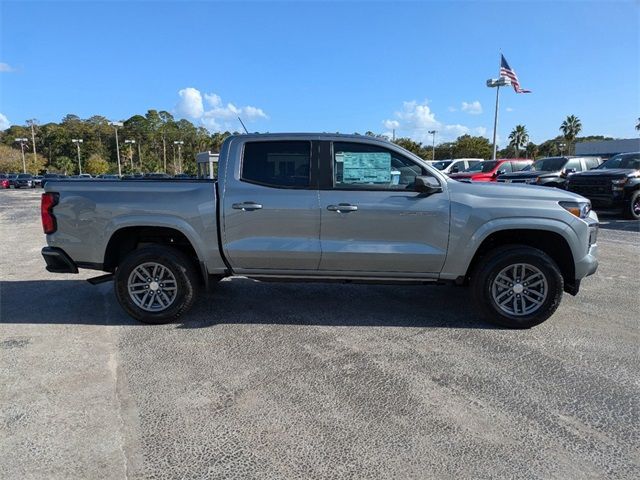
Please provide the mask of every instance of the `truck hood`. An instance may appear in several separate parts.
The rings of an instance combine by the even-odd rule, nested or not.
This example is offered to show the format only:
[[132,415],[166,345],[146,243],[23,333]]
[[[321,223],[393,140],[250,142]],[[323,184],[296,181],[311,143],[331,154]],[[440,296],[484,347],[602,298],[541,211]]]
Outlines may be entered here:
[[619,177],[632,176],[636,176],[640,175],[640,171],[632,169],[599,169],[597,170],[591,170],[582,172],[574,173],[571,177]]
[[546,201],[584,201],[588,200],[577,194],[567,191],[555,188],[547,188],[533,185],[519,184],[508,184],[492,182],[480,182],[476,183],[460,182],[447,182],[453,198],[458,194],[468,194],[480,197],[509,200]]
[[505,174],[499,176],[500,179],[522,179],[543,177],[548,176],[550,177],[558,175],[558,172],[540,171],[522,171],[518,172],[514,172]]
[[473,173],[469,172],[461,172],[463,173],[450,174],[449,177],[456,180],[468,180],[485,179],[489,179],[493,177],[492,173],[487,173],[477,172]]

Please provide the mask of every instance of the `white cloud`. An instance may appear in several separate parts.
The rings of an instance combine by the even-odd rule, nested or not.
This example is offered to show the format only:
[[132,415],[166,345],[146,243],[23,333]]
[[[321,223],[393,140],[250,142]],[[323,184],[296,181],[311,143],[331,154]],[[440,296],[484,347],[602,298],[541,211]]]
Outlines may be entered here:
[[487,137],[487,128],[481,126],[473,129],[473,132],[478,136],[483,136]]
[[[229,131],[239,130],[240,125],[236,117],[241,117],[245,123],[268,118],[267,114],[260,108],[252,106],[247,106],[239,107],[230,102],[225,105],[220,96],[214,93],[203,94],[192,86],[179,91],[180,100],[176,106],[176,114],[190,118],[193,120],[197,120],[209,130],[214,131],[231,130]],[[203,101],[203,96],[207,105],[206,109]]]
[[438,132],[436,136],[436,143],[455,140],[458,136],[470,133],[470,128],[466,126],[458,124],[444,124],[436,119],[435,113],[431,111],[427,101],[420,103],[414,101],[403,102],[402,110],[394,112],[393,119],[387,119],[382,122],[387,131],[383,134],[391,137],[391,130],[394,128],[399,131],[399,135],[403,136],[407,136],[413,140],[425,143],[431,143],[432,138],[428,131],[435,130]]
[[3,131],[10,127],[10,123],[8,119],[4,114],[0,113],[0,131]]
[[192,87],[188,87],[178,92],[180,99],[176,107],[176,111],[179,115],[189,117],[195,119],[202,117],[204,110],[202,96],[199,90]]
[[0,72],[7,73],[14,72],[15,70],[16,69],[6,63],[0,62]]
[[462,102],[461,109],[462,111],[473,115],[477,115],[482,113],[482,107],[480,102],[478,100],[469,103],[465,102]]
[[514,110],[514,109],[510,107],[506,107],[505,111],[506,110],[508,112],[513,112]]

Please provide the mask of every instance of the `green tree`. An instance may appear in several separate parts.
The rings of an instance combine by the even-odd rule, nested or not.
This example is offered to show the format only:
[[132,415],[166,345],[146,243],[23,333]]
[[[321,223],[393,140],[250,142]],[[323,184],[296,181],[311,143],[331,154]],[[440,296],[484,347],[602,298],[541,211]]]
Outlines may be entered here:
[[538,147],[535,143],[531,142],[528,142],[525,148],[525,154],[526,158],[533,159],[537,158],[538,152]]
[[510,144],[515,150],[515,157],[518,158],[519,154],[520,148],[526,145],[529,140],[529,136],[525,126],[523,125],[517,125],[512,131],[509,136]]
[[638,131],[640,131],[640,117],[638,117],[638,118],[635,128]]
[[92,175],[96,175],[105,174],[109,172],[110,168],[109,162],[99,155],[94,153],[89,157],[84,166],[84,171]]
[[53,163],[55,168],[58,172],[63,174],[68,175],[72,174],[76,172],[77,163],[68,156],[60,156],[55,159]]
[[575,140],[578,135],[582,129],[582,124],[578,117],[574,115],[569,115],[563,123],[561,124],[560,129],[564,137],[571,146],[570,148],[573,149]]
[[415,141],[405,137],[395,139],[395,143],[401,147],[407,150],[424,159],[431,160],[431,153],[427,154],[426,150],[422,143]]
[[472,136],[467,134],[458,137],[454,145],[454,150],[455,158],[482,158],[486,159],[491,157],[492,153],[492,146],[487,138],[480,136]]

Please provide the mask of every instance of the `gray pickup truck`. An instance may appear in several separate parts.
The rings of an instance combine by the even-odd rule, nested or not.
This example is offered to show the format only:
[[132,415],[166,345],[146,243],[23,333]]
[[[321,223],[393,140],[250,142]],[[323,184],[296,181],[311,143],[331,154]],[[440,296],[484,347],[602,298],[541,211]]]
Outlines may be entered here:
[[110,272],[92,281],[114,280],[117,299],[127,313],[145,323],[164,323],[176,319],[190,308],[199,289],[225,277],[236,275],[267,281],[314,281],[440,284],[447,283],[470,287],[479,312],[488,320],[507,327],[526,328],[541,323],[554,313],[564,292],[575,295],[583,278],[596,272],[598,219],[587,199],[569,192],[526,185],[472,184],[452,180],[414,155],[392,143],[370,137],[324,134],[260,134],[230,136],[220,151],[218,179],[177,180],[48,181],[40,205],[48,246],[41,250],[50,272],[77,273],[79,267]]

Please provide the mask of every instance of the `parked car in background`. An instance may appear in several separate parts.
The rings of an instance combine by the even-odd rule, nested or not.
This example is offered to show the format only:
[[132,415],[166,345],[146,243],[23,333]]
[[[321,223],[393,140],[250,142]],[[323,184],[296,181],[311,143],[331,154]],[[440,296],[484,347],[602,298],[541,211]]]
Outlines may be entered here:
[[450,178],[461,181],[488,182],[495,182],[499,175],[520,171],[532,164],[534,160],[526,159],[499,159],[480,162],[467,169],[462,172],[450,174]]
[[557,308],[564,292],[578,294],[581,279],[596,272],[598,219],[586,199],[570,192],[520,186],[476,185],[454,181],[394,143],[366,136],[322,134],[249,134],[227,136],[221,147],[218,179],[160,180],[110,182],[88,181],[49,181],[42,197],[41,214],[48,245],[42,251],[49,272],[76,273],[80,267],[113,273],[94,279],[94,283],[114,279],[116,296],[127,314],[147,323],[164,323],[180,317],[193,304],[199,286],[234,274],[266,281],[325,281],[469,285],[479,312],[489,320],[513,328],[527,328],[545,321]]
[[4,189],[8,189],[10,186],[9,178],[9,174],[0,174],[0,188]]
[[33,174],[23,173],[22,174],[18,174],[14,181],[14,188],[34,188],[35,186],[33,180]]
[[47,173],[42,176],[41,185],[44,188],[47,182],[48,181],[52,179],[59,179],[63,177],[64,176],[56,173]]
[[431,164],[433,167],[439,170],[443,173],[448,175],[448,174],[460,172],[469,168],[479,163],[484,161],[483,159],[473,158],[463,158],[461,159],[453,159],[436,161]]
[[9,188],[15,188],[15,183],[17,179],[18,175],[19,174],[14,173],[10,173],[8,174],[7,175],[7,179],[9,183]]
[[501,183],[519,183],[532,184],[560,188],[565,188],[568,177],[574,173],[588,170],[599,166],[601,162],[600,157],[547,157],[536,161],[531,165],[518,172],[509,173],[498,176],[497,181]]
[[41,175],[35,175],[33,178],[34,187],[42,187],[42,182],[43,176]]
[[568,190],[579,194],[591,200],[593,206],[597,208],[614,209],[622,212],[625,217],[632,219],[640,220],[640,152],[618,154],[611,158],[594,170],[575,174],[570,176],[567,185]]
[[101,174],[94,177],[95,179],[110,180],[120,180],[121,177],[119,175],[115,174]]

